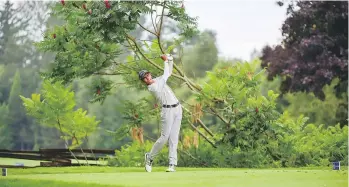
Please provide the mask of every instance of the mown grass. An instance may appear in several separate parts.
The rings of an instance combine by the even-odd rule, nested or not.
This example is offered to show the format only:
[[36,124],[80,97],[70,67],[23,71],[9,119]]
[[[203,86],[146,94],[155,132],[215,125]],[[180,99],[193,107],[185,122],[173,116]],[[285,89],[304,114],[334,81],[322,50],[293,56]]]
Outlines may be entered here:
[[85,166],[83,167],[46,168],[18,169],[9,168],[7,177],[0,177],[0,187],[44,187],[48,186],[53,187],[78,187],[89,186],[102,187],[112,186],[121,187],[140,187],[144,186],[161,187],[176,187],[180,186],[187,187],[191,186],[218,187],[232,186],[237,187],[298,187],[348,187],[348,173],[344,167],[341,171],[334,171],[329,168],[301,168],[279,169],[240,169],[218,168],[178,168],[176,173],[164,173],[165,167],[155,167],[153,173],[146,173],[143,168],[129,168],[107,167],[91,167]]

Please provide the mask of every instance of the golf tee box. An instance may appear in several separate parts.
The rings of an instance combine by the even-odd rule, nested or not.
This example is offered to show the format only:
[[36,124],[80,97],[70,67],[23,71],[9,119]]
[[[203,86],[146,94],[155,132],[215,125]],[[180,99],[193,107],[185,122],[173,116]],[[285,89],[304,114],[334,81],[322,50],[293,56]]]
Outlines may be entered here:
[[7,176],[7,168],[2,168],[2,176]]

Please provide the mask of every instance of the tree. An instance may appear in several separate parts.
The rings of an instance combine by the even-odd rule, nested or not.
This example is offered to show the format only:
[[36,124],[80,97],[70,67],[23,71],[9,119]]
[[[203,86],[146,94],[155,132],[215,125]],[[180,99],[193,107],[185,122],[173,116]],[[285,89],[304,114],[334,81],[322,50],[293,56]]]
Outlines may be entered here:
[[[161,75],[163,71],[160,54],[170,53],[188,39],[198,33],[196,19],[189,17],[182,6],[181,2],[175,1],[137,1],[133,2],[121,1],[108,1],[70,2],[62,1],[53,7],[53,13],[65,20],[65,24],[46,31],[44,40],[36,44],[39,49],[56,53],[55,59],[50,70],[43,73],[44,78],[64,83],[68,83],[78,78],[104,75],[109,76],[120,75],[125,84],[137,92],[142,90],[146,87],[139,81],[137,72],[142,69],[148,69],[156,76]],[[190,127],[214,147],[218,141],[235,145],[242,145],[246,149],[252,149],[256,147],[249,144],[255,140],[263,141],[271,135],[270,122],[276,117],[272,100],[276,98],[272,92],[266,97],[260,96],[257,91],[261,73],[257,71],[255,65],[237,63],[226,67],[222,72],[219,68],[208,74],[208,80],[201,85],[192,81],[183,70],[183,65],[176,62],[169,83],[174,88],[178,88],[185,84],[195,94],[196,100],[189,101],[187,106],[183,105],[184,113],[182,125]],[[98,81],[92,82],[91,91],[94,95],[92,102],[102,102],[119,86],[114,81],[100,77]],[[138,19],[143,15],[152,15],[156,9],[161,10],[161,14],[152,19],[153,29],[139,26],[156,38],[151,41],[145,41],[130,34],[140,23]],[[123,116],[133,125],[138,124],[138,119],[146,119],[148,114],[143,112],[150,109],[150,105],[137,104],[137,100],[126,104],[129,112]],[[181,33],[173,39],[173,44],[165,47],[166,40],[161,37],[164,18],[175,20]],[[203,114],[211,114],[222,123],[215,135],[204,123],[201,119]],[[119,62],[118,58],[121,53],[121,46],[125,47],[133,53],[127,57],[126,62]],[[137,119],[133,119],[132,106],[136,106],[140,112]],[[180,57],[176,57],[175,62],[181,61]],[[249,132],[252,137],[246,137]]]
[[13,133],[10,125],[8,122],[8,106],[5,104],[1,104],[0,107],[0,149],[11,149],[13,146],[14,145],[13,140]]
[[81,109],[74,110],[75,105],[74,94],[71,90],[71,87],[65,87],[59,82],[52,83],[52,82],[47,80],[43,83],[42,94],[43,98],[41,98],[41,94],[32,94],[31,98],[20,96],[22,100],[28,114],[38,120],[39,123],[44,126],[53,127],[59,130],[62,134],[61,138],[67,142],[72,140],[72,144],[66,146],[73,148],[82,145],[84,139],[90,135],[95,130],[97,125],[98,125],[99,121],[95,121],[95,117],[88,116],[86,111]]
[[[277,76],[281,76],[282,80],[280,90],[282,94],[289,92],[301,92],[312,93],[321,100],[325,100],[325,95],[323,91],[323,87],[330,84],[334,79],[339,78],[339,82],[335,85],[336,97],[346,99],[337,107],[336,117],[341,124],[347,124],[348,104],[347,98],[348,70],[348,3],[343,1],[298,1],[295,3],[292,1],[287,10],[288,17],[284,22],[282,26],[282,33],[284,37],[282,44],[272,48],[269,46],[264,47],[261,58],[262,60],[262,67],[267,67],[268,76],[268,80],[271,80]],[[284,3],[278,2],[281,6]]]
[[23,107],[21,103],[20,94],[22,94],[22,89],[21,78],[19,70],[17,70],[13,79],[13,81],[8,101],[8,108],[9,112],[8,115],[9,119],[8,124],[10,126],[12,133],[12,139],[14,147],[13,146],[14,149],[27,150],[32,148],[32,144],[29,142],[32,142],[33,138],[31,135],[32,133],[30,126],[26,125],[28,119],[26,115]]
[[183,58],[184,70],[187,75],[193,78],[193,77],[198,78],[203,77],[206,75],[206,71],[207,71],[211,70],[218,60],[218,49],[216,45],[216,39],[215,35],[217,35],[212,31],[207,30],[203,32],[198,36],[197,37],[198,39],[191,45],[195,44],[194,45],[191,49],[187,49],[184,53]]
[[340,89],[340,85],[347,84],[348,77],[347,73],[348,63],[348,3],[343,1],[298,1],[295,3],[291,3],[287,10],[288,17],[284,22],[282,26],[282,34],[284,37],[282,44],[273,48],[269,46],[264,47],[262,54],[262,67],[267,67],[268,77],[269,80],[278,75],[282,75],[284,78],[280,87],[281,93],[303,91],[312,92],[321,99],[325,99],[322,89],[327,83],[328,86],[335,77],[340,79],[337,91],[338,95],[346,91],[346,89]]
[[14,63],[18,65],[21,65],[25,63],[25,59],[26,53],[25,49],[22,46],[26,39],[26,34],[20,31],[25,31],[28,27],[29,18],[27,17],[19,16],[20,8],[22,7],[14,8],[14,4],[7,0],[3,3],[4,7],[0,12],[0,62],[4,65]]
[[332,81],[331,85],[325,85],[323,90],[326,96],[324,100],[320,100],[319,98],[315,97],[313,93],[308,94],[299,92],[293,94],[289,93],[285,94],[283,98],[289,103],[285,106],[283,106],[283,111],[288,111],[290,115],[295,118],[302,115],[309,117],[309,122],[315,124],[319,126],[322,125],[326,127],[331,126],[337,125],[338,122],[342,128],[345,124],[338,120],[335,109],[339,109],[341,104],[345,103],[345,98],[336,98],[334,86],[338,84],[339,80],[338,77]]
[[19,108],[21,105],[21,101],[19,97],[19,94],[20,96],[22,90],[21,87],[21,79],[19,71],[17,70],[13,79],[13,83],[11,87],[10,95],[8,100],[9,108],[10,116],[9,114],[10,120],[14,123],[12,124],[16,124],[20,122],[21,110],[20,112]]

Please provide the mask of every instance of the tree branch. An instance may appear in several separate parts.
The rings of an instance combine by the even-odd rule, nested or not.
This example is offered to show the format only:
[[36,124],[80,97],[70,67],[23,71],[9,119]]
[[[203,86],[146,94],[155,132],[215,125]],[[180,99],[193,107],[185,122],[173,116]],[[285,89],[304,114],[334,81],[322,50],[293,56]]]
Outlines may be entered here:
[[[214,137],[214,133],[213,135],[212,131],[210,131],[208,127],[199,119],[198,120],[198,121],[201,127],[203,127],[207,133],[208,133],[213,137]],[[183,106],[181,107],[190,114],[192,113],[188,110],[188,109]]]
[[145,30],[151,33],[156,36],[157,36],[157,33],[154,32],[146,28],[138,22],[138,25]]
[[231,127],[228,125],[230,125],[228,121],[222,116],[219,114],[218,113],[214,108],[210,107],[210,110],[219,118],[229,127]]
[[200,120],[202,119],[198,119],[199,125],[205,129],[207,133],[208,132],[213,138],[214,136],[213,132],[209,130],[207,126]]
[[[97,161],[97,159],[92,149],[90,147],[90,150],[92,154],[95,159],[96,163],[96,165],[99,165]],[[89,140],[88,142],[87,133],[85,136],[85,139],[88,145]]]
[[[69,151],[78,163],[80,165],[79,161],[76,157],[74,153],[73,153],[69,147],[68,142],[67,144],[67,139],[66,141],[64,138],[65,144],[67,147]],[[57,123],[59,127],[61,133],[64,137],[64,135],[60,121],[58,115],[57,117]]]
[[196,128],[198,127],[195,127],[188,119],[188,121],[193,129],[194,129],[208,142],[215,148],[217,148],[217,146],[209,139],[208,138],[207,136],[206,136],[201,132]]
[[161,45],[161,32],[163,23],[164,13],[166,0],[165,2],[164,0],[162,12],[161,14],[160,23],[157,34],[158,43],[159,47],[163,54],[165,54],[165,53]]
[[136,49],[132,49],[136,56],[140,59],[141,59],[139,55],[137,53],[138,49],[140,52],[140,49],[137,44],[135,40],[132,36],[128,35],[127,36],[127,41],[131,47],[132,48],[133,47],[130,41],[128,40],[131,40],[134,44],[134,48]]
[[[156,27],[154,23],[153,16],[153,11],[151,13],[151,19],[153,27],[155,32],[157,33],[157,31]],[[152,7],[153,9],[153,3],[151,6],[151,10],[153,10]]]
[[85,158],[86,163],[89,167],[89,165],[86,154],[84,152],[80,144],[79,143],[78,139],[76,138],[75,133],[74,133],[73,137],[76,141],[79,146],[79,147],[83,154]]
[[[162,47],[161,42],[161,33],[163,22],[164,13],[165,7],[165,2],[164,2],[161,16],[160,21],[160,23],[157,34],[158,45],[162,53],[162,54],[166,54],[166,53]],[[187,82],[191,85],[190,89],[194,88],[199,91],[203,90],[202,89],[202,88],[195,84],[185,76],[184,72],[178,68],[179,67],[175,64],[173,64],[173,65],[175,69],[179,74],[182,78],[181,79],[186,81]]]
[[114,73],[100,72],[96,72],[92,74],[97,75],[120,75],[123,73]]

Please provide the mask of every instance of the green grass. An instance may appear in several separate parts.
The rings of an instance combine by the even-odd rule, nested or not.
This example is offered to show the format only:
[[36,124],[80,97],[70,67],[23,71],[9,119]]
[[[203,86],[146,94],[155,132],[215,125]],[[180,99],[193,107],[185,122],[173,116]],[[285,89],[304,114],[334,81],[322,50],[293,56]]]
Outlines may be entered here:
[[227,186],[242,187],[335,187],[348,187],[348,173],[344,167],[342,171],[334,171],[329,168],[313,168],[269,169],[244,169],[210,168],[177,168],[177,172],[173,173],[166,173],[164,167],[154,167],[153,173],[146,173],[143,168],[129,168],[107,167],[86,167],[43,168],[23,169],[8,168],[8,177],[0,177],[0,187],[44,187],[48,186],[53,187],[104,187],[108,186],[123,187],[141,187],[145,186],[158,187],[187,187],[191,186],[210,187],[223,187]]

